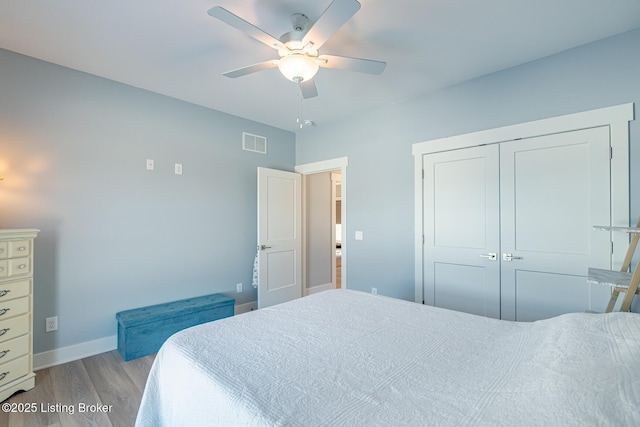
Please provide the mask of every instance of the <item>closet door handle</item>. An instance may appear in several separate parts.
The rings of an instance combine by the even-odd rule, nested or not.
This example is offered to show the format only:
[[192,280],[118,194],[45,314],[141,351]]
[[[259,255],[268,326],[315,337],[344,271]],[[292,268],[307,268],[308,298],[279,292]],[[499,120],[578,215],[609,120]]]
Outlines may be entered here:
[[488,259],[492,261],[496,261],[497,259],[497,254],[495,253],[489,253],[487,254],[480,254],[480,257]]
[[508,261],[524,259],[522,258],[524,257],[514,256],[510,253],[503,253],[502,259],[504,260],[502,261]]

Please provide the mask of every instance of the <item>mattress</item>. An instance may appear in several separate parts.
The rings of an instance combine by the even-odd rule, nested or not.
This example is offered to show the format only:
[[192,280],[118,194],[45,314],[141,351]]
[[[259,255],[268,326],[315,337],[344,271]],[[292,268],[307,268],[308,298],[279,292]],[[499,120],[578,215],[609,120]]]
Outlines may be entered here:
[[640,425],[640,315],[631,313],[569,314],[528,324],[492,319],[349,290],[331,290],[268,308],[190,328],[171,337],[157,354],[144,392],[136,426],[452,426],[475,425],[533,426]]

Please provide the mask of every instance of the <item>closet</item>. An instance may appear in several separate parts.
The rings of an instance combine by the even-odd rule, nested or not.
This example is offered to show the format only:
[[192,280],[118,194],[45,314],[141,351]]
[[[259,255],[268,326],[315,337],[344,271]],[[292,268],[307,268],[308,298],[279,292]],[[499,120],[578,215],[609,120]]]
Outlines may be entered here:
[[612,180],[621,181],[619,172],[611,169],[611,125],[601,126],[500,141],[448,150],[446,144],[421,145],[416,151],[416,172],[421,175],[416,195],[416,226],[422,234],[416,237],[416,300],[432,305],[497,318],[522,321],[538,320],[569,312],[604,311],[611,292],[603,287],[587,283],[588,267],[609,269],[612,265],[612,244],[607,234],[593,231],[594,224],[611,224],[613,210],[620,217],[619,203],[612,207]]

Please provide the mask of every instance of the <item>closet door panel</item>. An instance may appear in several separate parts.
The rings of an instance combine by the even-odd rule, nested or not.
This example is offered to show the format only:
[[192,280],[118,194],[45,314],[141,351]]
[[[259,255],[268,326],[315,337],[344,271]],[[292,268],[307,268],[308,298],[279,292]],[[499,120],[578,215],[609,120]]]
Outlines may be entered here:
[[555,274],[535,271],[515,270],[515,280],[517,284],[516,311],[518,321],[533,321],[553,317],[570,312],[584,312],[586,307],[590,306],[590,296],[586,289],[586,280],[584,276]]
[[[499,156],[497,146],[483,146],[460,150],[425,155],[423,159],[424,176],[423,187],[425,245],[424,250],[424,298],[426,304],[493,317],[500,317],[500,299],[499,262],[497,258],[499,251]],[[491,253],[496,254],[496,259],[489,258]]]
[[502,317],[511,320],[537,320],[568,312],[582,311],[605,306],[609,291],[586,284],[587,267],[596,265],[609,269],[610,247],[607,234],[592,230],[594,224],[608,224],[610,220],[609,135],[607,127],[603,127],[527,139],[500,144],[501,245],[503,258],[501,279],[502,287]]

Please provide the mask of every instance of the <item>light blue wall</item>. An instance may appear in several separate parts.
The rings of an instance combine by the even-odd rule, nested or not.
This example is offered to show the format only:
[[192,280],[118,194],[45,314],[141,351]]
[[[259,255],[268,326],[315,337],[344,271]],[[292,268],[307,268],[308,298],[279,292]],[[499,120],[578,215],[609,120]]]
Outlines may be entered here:
[[[347,238],[347,286],[352,289],[369,291],[375,285],[379,293],[409,300],[414,299],[414,249],[413,245],[414,195],[412,144],[439,138],[631,102],[640,104],[640,30],[636,30],[490,75],[433,93],[333,123],[320,123],[299,133],[296,142],[296,164],[302,164],[345,156],[349,157],[347,199],[348,234]],[[640,152],[640,120],[630,123],[631,141],[631,218],[640,216]],[[364,230],[364,241],[354,241],[354,230]]]
[[[250,286],[256,241],[256,167],[261,166],[293,171],[295,156],[295,134],[284,131],[2,50],[0,50],[0,174],[6,176],[0,185],[0,228],[38,228],[42,230],[36,241],[35,281],[34,348],[37,353],[114,335],[116,331],[115,312],[125,309],[217,292],[237,298],[237,304],[256,300],[255,290]],[[243,130],[268,137],[267,156],[241,150],[241,135]],[[44,317],[59,315],[59,332],[44,334]],[[175,162],[183,164],[184,174],[178,177],[172,173]],[[145,171],[146,158],[155,159],[155,171]],[[236,282],[244,282],[245,293],[235,294]]]

